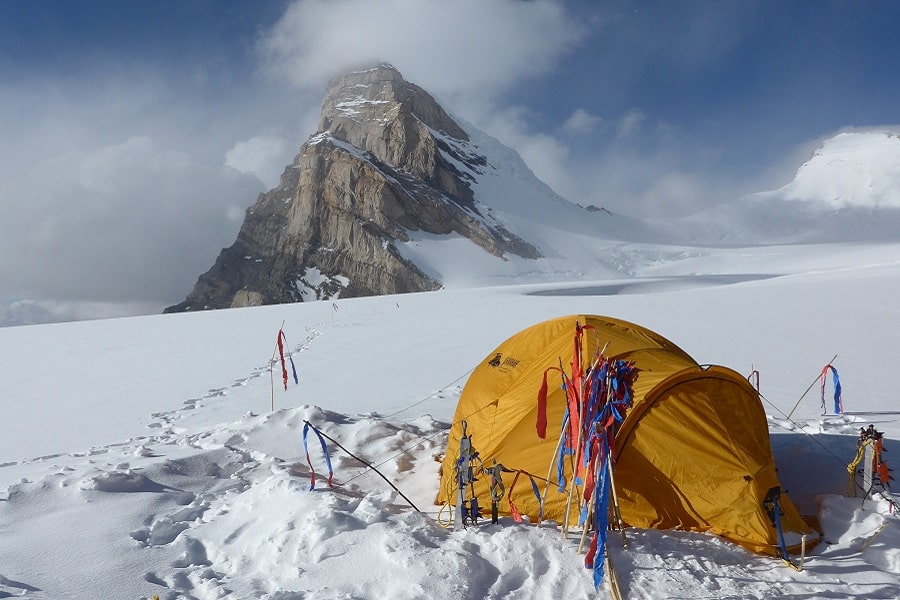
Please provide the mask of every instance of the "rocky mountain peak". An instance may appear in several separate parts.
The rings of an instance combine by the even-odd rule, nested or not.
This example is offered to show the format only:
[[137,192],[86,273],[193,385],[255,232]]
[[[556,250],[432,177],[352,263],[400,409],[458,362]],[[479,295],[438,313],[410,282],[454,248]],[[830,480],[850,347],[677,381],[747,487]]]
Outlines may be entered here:
[[383,159],[389,158],[379,154],[377,144],[369,146],[366,136],[359,137],[358,123],[365,123],[369,125],[396,126],[397,122],[408,126],[413,119],[426,127],[459,140],[468,141],[469,136],[424,89],[405,80],[393,66],[383,63],[374,67],[349,73],[330,81],[322,105],[322,113],[319,123],[319,131],[330,131],[337,137],[369,151]]
[[371,155],[377,160],[440,189],[456,199],[471,203],[472,193],[468,186],[460,185],[465,176],[441,155],[442,151],[473,169],[484,164],[484,158],[479,156],[466,156],[454,148],[450,142],[464,143],[469,141],[469,136],[424,89],[405,80],[393,66],[383,63],[374,67],[355,71],[334,79],[329,83],[323,103],[318,129]]
[[425,90],[407,81],[391,65],[383,64],[351,72],[330,82],[323,101],[319,130],[304,143],[293,163],[287,167],[277,187],[262,195],[249,210],[234,245],[221,251],[213,267],[199,279],[183,303],[165,309],[169,312],[432,290],[442,287],[439,275],[427,274],[401,252],[397,245],[409,241],[409,232],[462,236],[497,258],[509,252],[526,258],[540,257],[540,251],[493,219],[477,201],[472,187],[488,165],[487,158],[469,143],[469,136]]

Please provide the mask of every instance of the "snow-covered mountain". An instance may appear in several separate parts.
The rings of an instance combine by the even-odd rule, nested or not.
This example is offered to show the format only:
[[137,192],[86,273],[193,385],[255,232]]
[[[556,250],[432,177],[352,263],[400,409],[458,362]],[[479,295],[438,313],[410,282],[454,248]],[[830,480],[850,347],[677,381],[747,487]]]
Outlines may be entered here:
[[[622,264],[613,250],[622,240],[657,239],[641,221],[579,206],[559,196],[533,174],[516,152],[467,123],[450,116],[426,91],[407,81],[391,65],[381,64],[332,79],[325,96],[318,130],[302,147],[294,162],[287,167],[278,186],[262,196],[248,211],[235,243],[222,251],[212,268],[200,277],[186,300],[166,310],[172,312],[431,290],[442,287],[494,283],[525,275],[540,281],[620,273]],[[469,258],[461,272],[459,261],[445,259],[460,252]]]
[[900,133],[887,129],[842,132],[822,142],[811,158],[800,167],[792,181],[779,189],[750,195],[680,220],[679,228],[690,242],[743,244],[810,243],[842,241],[900,240]]
[[680,255],[671,248],[674,243],[704,253],[704,247],[897,239],[900,234],[900,136],[888,130],[841,133],[827,140],[797,172],[793,181],[778,190],[753,194],[675,221],[629,217],[569,202],[537,178],[515,151],[444,109],[428,92],[408,81],[391,65],[380,64],[336,77],[327,87],[318,130],[304,145],[275,188],[262,195],[249,210],[235,244],[223,250],[211,269],[200,277],[186,300],[166,310],[172,312],[493,285],[514,281],[550,282],[638,275],[648,267]]

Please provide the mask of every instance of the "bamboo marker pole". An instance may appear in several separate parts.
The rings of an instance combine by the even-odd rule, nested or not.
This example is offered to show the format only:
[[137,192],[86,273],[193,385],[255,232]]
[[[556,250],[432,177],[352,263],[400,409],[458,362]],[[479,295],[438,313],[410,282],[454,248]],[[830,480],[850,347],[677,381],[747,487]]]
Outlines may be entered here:
[[[555,463],[559,454],[561,446],[563,442],[563,435],[561,434],[560,436],[548,470],[543,496],[540,504],[545,507],[551,480],[554,463]],[[568,424],[568,415],[563,419],[562,430],[564,431]],[[537,523],[539,527],[543,519],[543,511],[542,511]]]
[[270,378],[271,400],[271,411],[274,412],[274,375],[273,371],[274,369],[275,359],[277,351],[277,344],[270,361]]
[[623,600],[623,598],[619,584],[618,577],[613,565],[609,552],[607,551],[604,558],[610,594],[612,600]]
[[[586,517],[583,524],[581,536],[578,548],[579,555],[583,552],[584,546],[591,523],[593,519],[593,509],[596,493],[596,486],[595,489],[591,491],[590,499],[588,500]],[[594,462],[594,468],[596,471],[596,466],[598,459],[595,455]]]
[[279,330],[278,336],[276,340],[275,348],[273,350],[273,354],[270,360],[270,378],[271,400],[271,411],[274,412],[274,368],[275,360],[277,353],[278,345],[283,329],[286,320],[283,320]]
[[[567,502],[563,530],[564,537],[568,538],[568,527],[573,496],[577,489],[575,482],[580,462],[585,459],[582,455],[583,449],[586,413],[585,400],[586,389],[591,376],[603,359],[603,355],[609,344],[608,340],[589,367],[582,374],[581,388],[578,390],[579,428],[577,442],[572,469],[573,484],[570,490]],[[583,361],[583,347],[579,345],[577,359],[581,368]],[[579,505],[583,504],[582,500]]]

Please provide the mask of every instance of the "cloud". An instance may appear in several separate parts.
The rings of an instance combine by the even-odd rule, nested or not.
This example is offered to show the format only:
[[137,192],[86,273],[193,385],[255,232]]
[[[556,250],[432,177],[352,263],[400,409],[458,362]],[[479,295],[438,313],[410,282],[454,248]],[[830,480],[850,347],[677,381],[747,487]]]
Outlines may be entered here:
[[157,302],[109,302],[30,300],[16,300],[5,304],[0,304],[0,327],[52,323],[82,320],[122,317],[144,314],[159,313],[163,307]]
[[[102,43],[86,60],[74,59],[69,69],[16,69],[16,77],[0,80],[0,115],[5,143],[0,148],[0,200],[6,211],[0,223],[0,254],[12,258],[0,262],[1,303],[17,302],[13,315],[82,314],[115,303],[149,302],[164,305],[182,300],[198,277],[211,266],[219,249],[234,242],[245,209],[276,179],[318,121],[320,102],[328,79],[350,65],[374,59],[392,61],[406,77],[442,99],[447,108],[511,126],[506,100],[497,99],[522,81],[544,75],[577,46],[586,31],[556,0],[381,0],[301,0],[290,5],[272,27],[262,25],[250,57],[258,61],[255,71],[221,60],[222,50],[213,39],[209,48],[208,64],[196,53],[180,61],[158,61],[133,49],[127,61]],[[550,137],[523,135],[519,126],[521,148],[528,154],[564,158],[565,149]]]
[[[632,214],[662,213],[676,215],[760,189],[762,176],[776,171],[784,184],[801,162],[784,148],[847,124],[829,125],[799,138],[785,125],[772,141],[771,114],[793,123],[789,111],[771,110],[772,88],[753,73],[774,77],[771,69],[753,71],[760,33],[768,30],[773,11],[727,3],[721,6],[563,2],[554,0],[299,0],[273,8],[243,8],[253,25],[220,11],[217,15],[243,35],[235,38],[231,29],[217,29],[215,19],[187,32],[190,39],[152,39],[172,49],[163,58],[139,41],[123,59],[109,43],[92,46],[89,55],[59,39],[72,61],[43,70],[29,62],[31,47],[23,48],[15,71],[0,73],[0,200],[5,210],[0,226],[2,301],[19,300],[17,315],[40,309],[51,315],[65,314],[64,302],[98,311],[107,304],[150,301],[162,305],[180,301],[222,247],[232,244],[244,213],[259,193],[273,184],[316,124],[327,80],[349,67],[374,60],[390,61],[411,81],[428,90],[446,108],[517,150],[537,176],[570,200]],[[779,76],[790,91],[814,88],[793,71]],[[747,188],[751,168],[756,187]],[[804,119],[812,102],[803,102]]]
[[26,300],[31,299],[84,302],[174,302],[184,297],[199,274],[210,266],[217,250],[233,241],[240,223],[233,218],[262,188],[258,180],[227,167],[202,164],[187,153],[159,148],[151,137],[135,136],[116,144],[78,149],[42,159],[12,177],[8,172],[3,179],[11,183],[1,192],[7,211],[0,227],[0,254],[17,259],[0,262],[0,277],[5,283],[4,294]]
[[285,167],[291,160],[292,152],[296,152],[295,144],[285,138],[272,136],[257,136],[237,143],[225,154],[225,164],[242,173],[255,175],[270,189],[276,186]]
[[[259,40],[260,69],[269,76],[285,80],[298,89],[322,93],[329,78],[367,62],[383,60],[394,64],[406,78],[435,95],[445,108],[518,151],[537,176],[562,195],[580,204],[597,203],[629,214],[658,209],[672,215],[694,211],[700,200],[718,192],[704,191],[704,176],[691,173],[677,132],[643,110],[633,107],[620,114],[602,115],[592,107],[576,105],[557,127],[547,122],[554,115],[535,113],[521,96],[537,78],[551,76],[563,60],[572,59],[589,36],[614,35],[626,48],[646,32],[637,26],[661,27],[668,17],[653,13],[621,20],[606,6],[602,18],[586,21],[579,18],[573,6],[554,1],[482,0],[386,0],[376,3],[365,0],[299,0],[290,5],[281,19]],[[705,50],[725,44],[728,38],[705,26],[702,15],[692,13],[685,18],[703,39],[680,45],[676,55],[667,58],[683,72],[701,68],[707,61]],[[664,43],[651,43],[647,53],[630,54],[625,59],[639,67],[669,51]],[[605,64],[611,61],[610,46],[601,44],[590,49],[592,58]],[[735,11],[718,11],[716,22],[729,22]],[[633,79],[609,80],[618,85],[632,85]]]
[[[211,267],[220,249],[233,243],[246,210],[292,158],[300,138],[298,123],[306,114],[290,101],[306,102],[302,94],[285,95],[286,87],[242,80],[241,87],[206,81],[196,85],[191,73],[134,63],[126,71],[108,60],[65,75],[36,72],[20,78],[0,79],[0,123],[5,134],[0,149],[0,204],[5,208],[0,233],[0,322],[35,322],[42,313],[48,321],[129,314],[158,311],[185,298],[200,275]],[[245,155],[250,146],[261,152],[255,161]],[[275,154],[285,150],[279,166]]]
[[635,137],[640,131],[647,118],[643,112],[637,109],[630,109],[619,119],[617,134],[620,139],[629,139]]
[[541,74],[554,67],[560,58],[573,49],[585,33],[584,28],[570,17],[561,3],[548,0],[523,1],[519,0],[383,0],[376,3],[369,0],[299,0],[291,5],[274,28],[261,39],[260,54],[264,70],[275,76],[285,78],[298,87],[323,88],[327,79],[350,67],[374,60],[390,61],[408,78],[434,94],[446,97],[461,95],[490,96],[525,78]]
[[583,135],[591,132],[597,128],[604,120],[597,116],[591,114],[583,108],[577,108],[563,124],[562,128],[567,133],[571,135]]

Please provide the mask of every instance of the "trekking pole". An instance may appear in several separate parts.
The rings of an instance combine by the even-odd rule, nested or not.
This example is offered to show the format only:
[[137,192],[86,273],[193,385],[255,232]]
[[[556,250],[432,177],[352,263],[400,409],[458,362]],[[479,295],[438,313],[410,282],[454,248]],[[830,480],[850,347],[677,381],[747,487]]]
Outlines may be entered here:
[[[787,416],[787,419],[790,420],[793,413],[806,395],[821,378],[824,375],[820,372],[817,376],[809,386],[794,406],[793,408]],[[826,364],[831,365],[836,359],[838,355],[836,353],[831,360]]]

